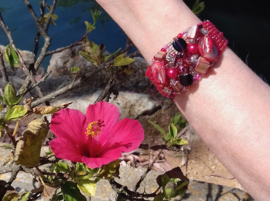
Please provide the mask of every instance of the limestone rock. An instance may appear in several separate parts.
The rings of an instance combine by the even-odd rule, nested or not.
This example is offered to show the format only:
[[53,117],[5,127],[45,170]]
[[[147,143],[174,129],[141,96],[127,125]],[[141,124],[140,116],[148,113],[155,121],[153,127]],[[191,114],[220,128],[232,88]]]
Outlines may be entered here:
[[[159,105],[160,104],[156,101],[151,99],[149,95],[130,92],[120,92],[117,98],[115,99],[114,99],[112,94],[112,99],[110,99],[110,103],[114,104],[115,105],[119,108],[121,114],[120,118],[128,117],[129,118],[135,118],[139,116],[141,114],[146,111],[151,110]],[[70,108],[79,110],[85,114],[87,108],[89,104],[93,104],[98,97],[101,92],[99,89],[98,91],[94,92],[96,93],[85,95],[79,96],[73,96],[72,94],[69,96],[52,102],[52,105],[60,105],[64,103],[73,102],[69,107]]]

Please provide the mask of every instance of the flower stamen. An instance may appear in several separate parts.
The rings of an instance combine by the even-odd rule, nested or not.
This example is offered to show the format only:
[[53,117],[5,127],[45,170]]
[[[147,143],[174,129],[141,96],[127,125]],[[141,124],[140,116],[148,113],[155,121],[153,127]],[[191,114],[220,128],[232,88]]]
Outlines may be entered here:
[[105,126],[104,121],[99,120],[97,121],[91,122],[91,123],[87,125],[89,126],[87,126],[85,134],[86,134],[88,138],[89,135],[93,138],[98,135],[101,131],[101,127]]

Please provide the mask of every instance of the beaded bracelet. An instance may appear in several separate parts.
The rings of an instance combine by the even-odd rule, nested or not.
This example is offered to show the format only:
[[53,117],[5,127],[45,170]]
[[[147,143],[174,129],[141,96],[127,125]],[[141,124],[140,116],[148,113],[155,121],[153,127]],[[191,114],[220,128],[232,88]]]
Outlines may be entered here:
[[205,21],[198,24],[177,35],[171,42],[166,45],[156,54],[154,56],[150,65],[147,69],[146,75],[153,83],[161,94],[166,97],[173,99],[177,94],[188,89],[188,87],[197,82],[218,59],[219,55],[224,51],[228,43],[228,41],[218,29],[209,21]]

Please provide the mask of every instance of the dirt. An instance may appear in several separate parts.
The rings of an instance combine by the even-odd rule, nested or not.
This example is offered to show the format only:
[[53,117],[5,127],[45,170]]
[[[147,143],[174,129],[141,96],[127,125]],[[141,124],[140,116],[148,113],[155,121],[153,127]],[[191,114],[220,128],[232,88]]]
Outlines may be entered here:
[[[182,170],[185,175],[190,179],[212,183],[230,187],[242,189],[240,184],[233,177],[230,173],[219,161],[215,156],[207,147],[197,134],[192,130],[187,133],[187,136],[190,150],[188,155],[182,152],[176,156],[166,155],[166,160],[168,161],[172,168],[179,166]],[[168,99],[163,105],[162,109],[150,116],[144,116],[139,119],[144,128],[145,132],[145,139],[143,143],[154,145],[162,143],[162,134],[155,128],[148,123],[148,119],[158,124],[167,131],[167,127],[171,121],[171,119],[175,114],[179,112],[176,106]],[[187,161],[187,164],[184,163]]]

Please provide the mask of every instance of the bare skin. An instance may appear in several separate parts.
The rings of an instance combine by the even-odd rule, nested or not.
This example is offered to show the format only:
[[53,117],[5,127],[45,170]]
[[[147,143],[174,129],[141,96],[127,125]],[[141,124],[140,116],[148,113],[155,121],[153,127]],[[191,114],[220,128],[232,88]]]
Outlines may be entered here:
[[[270,169],[270,128],[269,124],[270,110],[270,88],[256,75],[227,47],[223,55],[215,65],[204,77],[199,83],[192,86],[187,93],[183,93],[177,96],[174,100],[179,109],[184,115],[210,149],[228,169],[241,184],[246,191],[256,200],[269,200],[270,194],[270,175],[268,172]],[[181,0],[149,0],[145,1],[141,0],[96,0],[104,8],[126,33],[138,48],[146,60],[150,62],[154,54],[169,41],[180,32],[200,22],[200,21]]]

